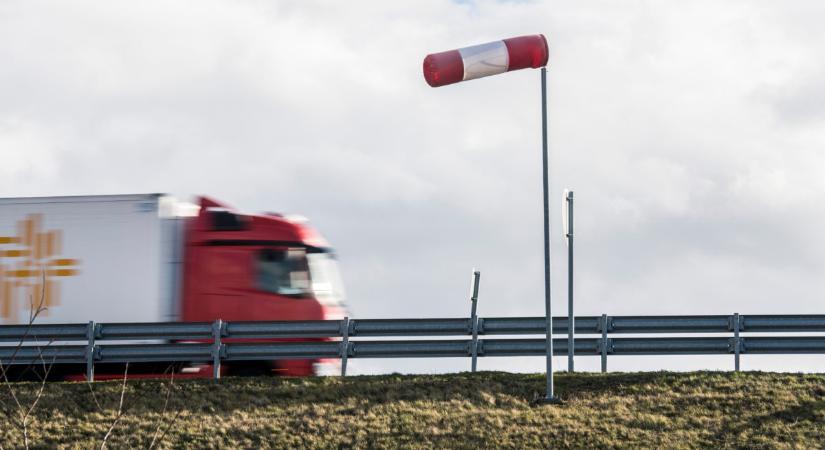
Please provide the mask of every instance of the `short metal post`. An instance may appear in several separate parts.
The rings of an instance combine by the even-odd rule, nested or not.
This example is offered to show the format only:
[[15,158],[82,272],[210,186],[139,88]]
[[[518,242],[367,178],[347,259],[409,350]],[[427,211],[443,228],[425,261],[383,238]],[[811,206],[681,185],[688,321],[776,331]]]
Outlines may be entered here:
[[601,372],[606,374],[607,370],[607,355],[608,345],[607,340],[608,322],[608,318],[606,314],[603,314],[601,318],[601,329],[602,333],[601,342]]
[[738,313],[734,313],[733,318],[734,340],[735,366],[735,371],[738,372],[740,371],[740,317]]
[[88,342],[86,350],[86,376],[87,382],[94,382],[94,365],[96,330],[96,326],[94,321],[89,321],[87,327],[87,336]]
[[349,317],[345,317],[342,322],[342,328],[341,332],[342,336],[342,339],[340,347],[341,369],[341,376],[344,377],[346,376],[349,348],[349,335],[350,321]]
[[574,320],[573,283],[573,226],[574,222],[573,217],[573,209],[574,195],[573,191],[568,191],[566,196],[567,208],[567,231],[566,235],[568,246],[568,372],[574,372]]
[[223,324],[222,319],[218,319],[212,323],[212,330],[213,344],[212,348],[213,368],[213,379],[216,381],[220,379],[221,371],[221,355],[222,345],[221,340]]
[[480,271],[473,269],[471,295],[471,314],[472,336],[472,346],[471,350],[472,354],[471,371],[476,373],[477,369],[478,339],[478,327],[477,306],[480,277]]

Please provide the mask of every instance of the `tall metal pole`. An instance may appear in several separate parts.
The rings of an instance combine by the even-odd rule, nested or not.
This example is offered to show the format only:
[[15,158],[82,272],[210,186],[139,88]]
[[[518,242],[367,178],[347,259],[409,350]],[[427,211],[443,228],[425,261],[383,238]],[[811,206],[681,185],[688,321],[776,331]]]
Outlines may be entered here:
[[554,385],[552,361],[553,351],[552,328],[550,266],[550,231],[549,208],[548,163],[548,148],[546,74],[546,67],[541,67],[542,135],[543,182],[544,244],[544,287],[546,318],[546,376],[547,382],[545,403],[558,403],[559,399],[554,394]]
[[568,372],[574,372],[574,313],[573,290],[573,236],[573,226],[574,222],[573,217],[573,206],[574,196],[573,191],[569,191],[566,198],[567,206],[567,233],[566,235],[568,247]]

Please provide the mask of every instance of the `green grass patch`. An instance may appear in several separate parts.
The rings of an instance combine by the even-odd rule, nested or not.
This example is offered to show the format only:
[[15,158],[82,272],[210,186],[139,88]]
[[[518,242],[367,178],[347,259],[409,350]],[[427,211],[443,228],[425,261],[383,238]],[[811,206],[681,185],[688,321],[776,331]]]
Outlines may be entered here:
[[[720,448],[824,448],[825,439],[825,375],[727,372],[594,374],[557,374],[556,387],[565,404],[556,406],[537,406],[544,391],[544,375],[489,372],[473,374],[360,376],[343,378],[226,378],[217,384],[207,380],[176,380],[164,412],[168,380],[132,380],[127,383],[124,402],[125,412],[108,439],[108,448],[147,448],[154,437],[169,428],[158,448],[423,448]],[[117,413],[122,385],[119,381],[88,383],[48,383],[29,424],[32,448],[98,448]],[[0,417],[0,443],[6,449],[23,447],[21,430],[6,416]],[[20,383],[12,386],[23,405],[34,397],[38,384]],[[7,410],[15,405],[7,386],[1,386],[0,397]]]

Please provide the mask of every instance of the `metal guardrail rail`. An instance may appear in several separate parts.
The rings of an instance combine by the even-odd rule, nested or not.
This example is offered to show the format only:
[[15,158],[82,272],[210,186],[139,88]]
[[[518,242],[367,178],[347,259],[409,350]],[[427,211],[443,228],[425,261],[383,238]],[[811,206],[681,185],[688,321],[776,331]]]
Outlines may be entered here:
[[[349,358],[392,358],[544,356],[547,342],[544,338],[484,338],[479,336],[507,336],[544,335],[546,330],[544,317],[493,318],[466,318],[398,319],[349,319],[326,321],[215,322],[211,323],[108,323],[9,325],[0,326],[0,360],[3,365],[58,364],[85,364],[87,379],[93,379],[95,363],[169,362],[212,363],[214,378],[219,378],[221,362],[291,359],[341,358],[343,375]],[[742,336],[741,333],[825,333],[825,315],[733,315],[695,316],[582,316],[574,319],[575,335],[599,335],[595,337],[576,337],[573,354],[580,356],[601,356],[602,371],[607,371],[607,355],[735,355],[735,369],[739,370],[740,354],[825,354],[825,336]],[[425,337],[429,336],[472,336],[468,339],[361,340],[379,337]],[[568,317],[554,317],[553,334],[568,334]],[[554,355],[568,355],[568,339],[553,339]],[[729,336],[682,336],[624,337],[620,335],[712,334],[723,333]]]

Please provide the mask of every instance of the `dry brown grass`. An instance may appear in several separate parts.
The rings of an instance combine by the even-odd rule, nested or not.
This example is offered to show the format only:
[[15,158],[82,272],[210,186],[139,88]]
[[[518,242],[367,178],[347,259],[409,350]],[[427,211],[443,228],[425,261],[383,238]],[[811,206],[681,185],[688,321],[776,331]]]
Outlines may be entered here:
[[[267,378],[223,379],[218,385],[208,380],[178,380],[168,410],[180,413],[159,448],[663,448],[822,448],[825,442],[825,375],[700,372],[696,373],[558,374],[557,389],[566,404],[559,406],[534,406],[543,391],[544,376],[501,373],[460,374],[428,376],[377,376],[291,379]],[[103,410],[95,406],[86,383],[48,383],[32,420],[31,439],[34,447],[87,448],[97,446],[117,411],[122,384],[116,381],[93,385]],[[163,380],[130,380],[125,392],[131,406],[109,437],[109,448],[147,448],[163,419]],[[0,441],[9,449],[21,444],[16,429],[0,421]],[[18,390],[38,390],[39,384],[20,385]]]

